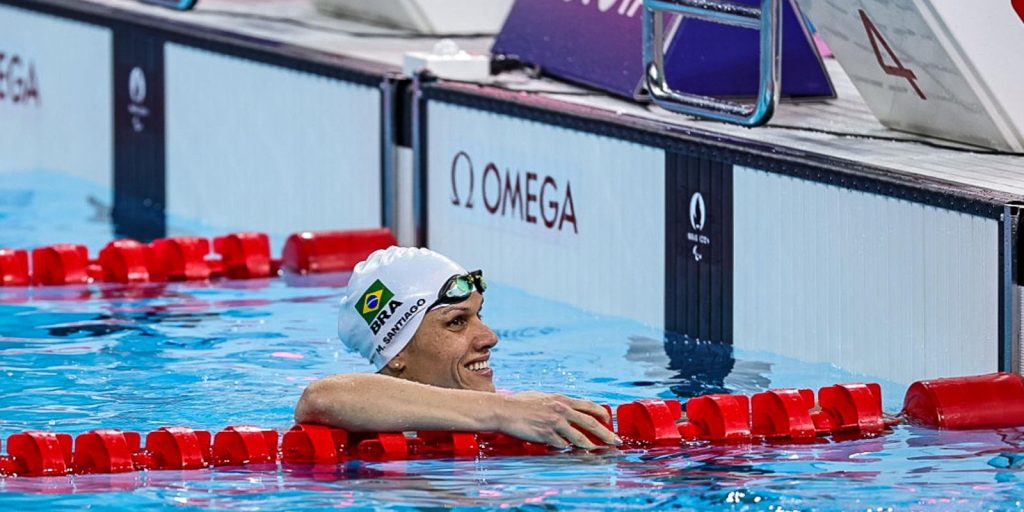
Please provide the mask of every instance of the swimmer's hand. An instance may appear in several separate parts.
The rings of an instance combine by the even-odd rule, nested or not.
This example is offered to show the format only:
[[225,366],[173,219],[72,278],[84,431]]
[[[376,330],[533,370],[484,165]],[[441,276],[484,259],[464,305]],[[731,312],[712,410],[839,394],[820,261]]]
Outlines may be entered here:
[[537,392],[524,392],[502,397],[506,403],[500,409],[501,418],[499,423],[501,432],[528,441],[542,443],[558,448],[573,446],[585,449],[594,449],[598,447],[585,436],[584,432],[589,432],[608,445],[616,446],[621,444],[621,440],[601,423],[610,423],[609,414],[604,408],[591,401],[570,398],[562,395]]

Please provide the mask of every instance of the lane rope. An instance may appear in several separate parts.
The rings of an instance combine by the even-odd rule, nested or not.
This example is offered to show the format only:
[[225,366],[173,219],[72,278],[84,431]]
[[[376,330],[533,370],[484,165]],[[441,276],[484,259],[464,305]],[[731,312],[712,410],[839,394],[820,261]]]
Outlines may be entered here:
[[[649,399],[620,404],[613,413],[611,406],[603,405],[614,422],[604,425],[621,436],[625,448],[680,447],[691,441],[718,443],[817,443],[830,436],[833,442],[879,436],[903,421],[936,428],[959,429],[1015,427],[1024,425],[1024,378],[1017,374],[999,373],[976,376],[920,381],[909,387],[900,416],[883,414],[881,388],[877,383],[850,383],[821,387],[816,394],[810,389],[775,389],[752,395],[716,394],[690,398],[684,405],[678,400]],[[91,430],[74,437],[65,433],[29,431],[11,435],[6,442],[7,455],[0,457],[0,476],[44,476],[126,472],[146,470],[188,470],[226,466],[278,467],[288,465],[334,466],[349,460],[403,460],[429,458],[470,458],[505,455],[541,455],[561,452],[543,444],[527,442],[499,433],[435,432],[406,432],[357,433],[320,425],[299,424],[280,435],[276,430],[250,426],[231,426],[215,433],[183,427],[165,427],[146,433],[145,438],[139,433],[108,429]],[[596,445],[604,444],[591,436]]]

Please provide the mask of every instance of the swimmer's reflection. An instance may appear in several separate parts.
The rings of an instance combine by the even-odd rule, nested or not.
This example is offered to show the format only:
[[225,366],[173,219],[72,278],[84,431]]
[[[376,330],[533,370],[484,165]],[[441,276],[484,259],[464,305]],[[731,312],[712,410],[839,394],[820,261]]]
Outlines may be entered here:
[[673,393],[682,398],[718,393],[742,392],[767,389],[771,381],[765,376],[770,373],[770,364],[757,361],[738,361],[734,358],[732,345],[718,342],[696,340],[684,335],[667,332],[662,340],[639,336],[630,337],[626,360],[650,364],[644,374],[651,380],[637,385],[667,386]]

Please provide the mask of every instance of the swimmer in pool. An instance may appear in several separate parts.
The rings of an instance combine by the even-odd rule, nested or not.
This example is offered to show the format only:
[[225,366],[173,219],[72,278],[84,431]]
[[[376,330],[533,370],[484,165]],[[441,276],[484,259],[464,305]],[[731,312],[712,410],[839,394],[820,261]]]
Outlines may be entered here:
[[338,324],[340,338],[347,346],[365,356],[378,371],[372,374],[337,374],[309,384],[295,408],[295,420],[300,423],[317,423],[359,432],[438,430],[477,432],[500,432],[528,441],[543,443],[559,448],[573,446],[586,449],[597,448],[584,434],[588,432],[610,445],[619,445],[619,439],[601,423],[609,420],[606,410],[592,402],[555,394],[532,392],[509,394],[496,393],[489,362],[492,348],[498,343],[497,335],[480,319],[486,285],[481,271],[468,272],[446,257],[427,249],[395,247],[375,252],[355,267],[342,303]]

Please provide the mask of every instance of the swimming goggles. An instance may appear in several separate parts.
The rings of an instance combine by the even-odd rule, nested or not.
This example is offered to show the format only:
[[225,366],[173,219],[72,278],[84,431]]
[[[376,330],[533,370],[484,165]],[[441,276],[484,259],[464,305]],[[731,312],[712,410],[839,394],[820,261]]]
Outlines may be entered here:
[[441,306],[455,304],[462,302],[469,298],[474,291],[479,291],[482,295],[488,286],[482,274],[482,270],[477,270],[464,274],[457,274],[450,277],[440,289],[437,300],[426,309],[428,311]]

